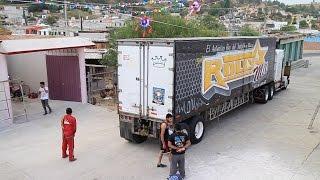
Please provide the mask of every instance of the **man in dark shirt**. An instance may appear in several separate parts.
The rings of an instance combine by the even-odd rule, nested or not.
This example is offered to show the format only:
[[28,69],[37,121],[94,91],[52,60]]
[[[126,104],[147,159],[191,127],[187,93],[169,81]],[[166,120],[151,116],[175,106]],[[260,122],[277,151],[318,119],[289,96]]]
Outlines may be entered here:
[[169,161],[171,161],[170,158],[170,151],[168,145],[169,138],[170,136],[173,132],[173,127],[172,129],[173,122],[173,118],[172,114],[167,114],[166,117],[166,119],[161,123],[160,128],[160,150],[159,157],[157,165],[157,167],[167,167],[166,165],[161,163],[163,155],[164,154],[169,154]]
[[185,152],[186,150],[191,144],[190,140],[188,135],[183,132],[183,129],[180,124],[176,124],[175,127],[175,132],[170,136],[169,140],[168,145],[171,149],[172,156],[170,168],[170,176],[175,175],[177,172],[177,170],[183,179],[185,176]]

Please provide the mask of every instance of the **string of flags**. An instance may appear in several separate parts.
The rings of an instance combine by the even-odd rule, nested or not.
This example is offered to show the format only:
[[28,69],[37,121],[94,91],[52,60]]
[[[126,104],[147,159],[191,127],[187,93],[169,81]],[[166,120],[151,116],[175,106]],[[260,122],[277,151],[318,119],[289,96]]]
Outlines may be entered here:
[[151,19],[149,17],[145,16],[144,16],[140,18],[140,25],[142,29],[142,36],[143,38],[148,36],[148,35],[152,33],[152,28],[150,22],[151,24]]

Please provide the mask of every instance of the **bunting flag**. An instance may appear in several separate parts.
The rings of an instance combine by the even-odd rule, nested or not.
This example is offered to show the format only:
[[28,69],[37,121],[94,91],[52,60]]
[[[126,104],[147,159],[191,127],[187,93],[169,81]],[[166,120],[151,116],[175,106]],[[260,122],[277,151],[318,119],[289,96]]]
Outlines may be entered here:
[[140,18],[140,27],[141,27],[143,32],[142,35],[143,38],[147,36],[151,33],[152,33],[151,21],[149,17],[145,16],[144,16]]
[[201,11],[201,4],[199,0],[195,0],[192,2],[193,1],[189,1],[189,14],[187,15],[191,16],[195,15]]

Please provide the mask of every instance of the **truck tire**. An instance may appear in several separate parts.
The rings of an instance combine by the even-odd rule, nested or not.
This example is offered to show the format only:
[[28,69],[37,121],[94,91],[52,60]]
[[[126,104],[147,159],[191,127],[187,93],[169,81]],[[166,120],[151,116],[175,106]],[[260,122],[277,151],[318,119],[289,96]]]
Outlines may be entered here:
[[147,136],[143,136],[135,134],[132,134],[132,140],[128,140],[131,142],[138,144],[145,142],[148,138]]
[[186,123],[179,123],[181,126],[185,134],[186,133],[189,137],[190,133],[190,129],[188,124]]
[[254,97],[255,95],[255,101],[261,103],[265,104],[266,103],[268,102],[269,98],[269,86],[265,86],[261,87],[255,90]]
[[189,125],[190,132],[189,136],[192,144],[196,144],[200,142],[201,142],[202,139],[204,135],[205,131],[205,127],[203,119],[201,116],[196,116],[198,117],[193,117],[190,122]]
[[275,89],[274,84],[270,84],[269,87],[269,95],[268,100],[272,100],[274,95]]

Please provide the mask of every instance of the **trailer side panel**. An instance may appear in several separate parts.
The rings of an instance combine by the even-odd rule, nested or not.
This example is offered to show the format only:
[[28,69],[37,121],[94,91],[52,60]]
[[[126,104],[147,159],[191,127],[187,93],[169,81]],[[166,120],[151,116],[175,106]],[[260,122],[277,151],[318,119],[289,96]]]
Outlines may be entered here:
[[230,99],[251,91],[273,81],[274,77],[274,69],[276,42],[276,38],[261,38],[257,39],[251,38],[241,38],[237,39],[214,40],[192,41],[175,41],[175,66],[174,113],[177,121],[181,121],[205,111],[211,107],[217,106]]

